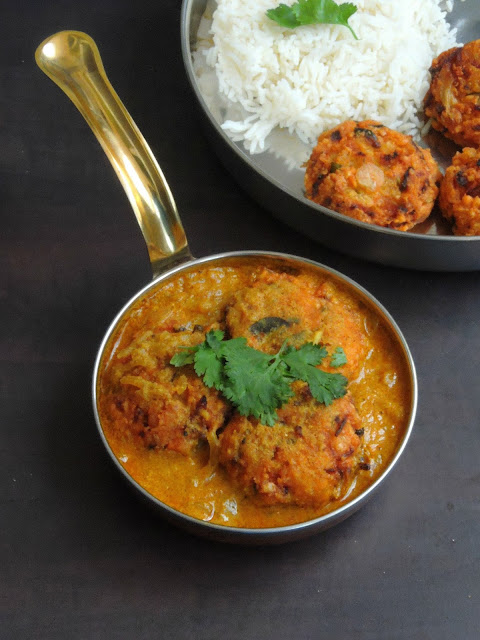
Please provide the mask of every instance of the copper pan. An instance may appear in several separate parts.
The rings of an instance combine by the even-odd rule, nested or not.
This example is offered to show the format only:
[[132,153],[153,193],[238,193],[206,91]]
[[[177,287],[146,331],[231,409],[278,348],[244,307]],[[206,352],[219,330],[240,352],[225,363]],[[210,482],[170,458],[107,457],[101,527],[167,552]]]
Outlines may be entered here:
[[[124,188],[142,231],[147,245],[154,279],[135,294],[119,312],[109,327],[99,348],[94,367],[92,386],[93,408],[99,434],[113,463],[137,494],[166,519],[195,534],[216,540],[247,544],[272,544],[297,539],[323,530],[343,520],[364,504],[391,471],[407,444],[414,422],[417,400],[417,384],[414,364],[408,347],[398,327],[387,311],[368,292],[348,278],[325,266],[296,256],[260,251],[244,251],[220,254],[194,259],[190,253],[187,241],[173,197],[161,171],[146,142],[107,79],[96,45],[88,35],[75,31],[63,31],[46,39],[36,50],[37,64],[70,98],[84,117],[108,156]],[[173,509],[150,494],[129,475],[111,449],[103,431],[97,405],[97,388],[103,354],[109,341],[119,323],[137,302],[180,272],[194,269],[203,264],[222,264],[256,259],[302,267],[306,265],[343,282],[377,312],[391,331],[402,353],[410,378],[409,418],[405,432],[389,465],[377,481],[355,499],[333,512],[310,521],[288,526],[269,529],[244,529],[213,524],[193,518]]]

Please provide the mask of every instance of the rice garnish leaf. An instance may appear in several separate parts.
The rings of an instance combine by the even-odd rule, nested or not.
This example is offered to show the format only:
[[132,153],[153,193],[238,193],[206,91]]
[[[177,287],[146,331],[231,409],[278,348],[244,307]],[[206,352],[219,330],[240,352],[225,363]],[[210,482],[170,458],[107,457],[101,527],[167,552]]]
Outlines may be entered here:
[[354,38],[358,40],[357,36],[351,27],[348,23],[348,19],[357,11],[357,7],[351,3],[345,3],[338,5],[332,0],[299,0],[294,5],[288,6],[282,3],[277,8],[268,10],[266,13],[268,17],[282,26],[291,29],[304,25],[313,24],[337,24],[347,27],[351,32]]

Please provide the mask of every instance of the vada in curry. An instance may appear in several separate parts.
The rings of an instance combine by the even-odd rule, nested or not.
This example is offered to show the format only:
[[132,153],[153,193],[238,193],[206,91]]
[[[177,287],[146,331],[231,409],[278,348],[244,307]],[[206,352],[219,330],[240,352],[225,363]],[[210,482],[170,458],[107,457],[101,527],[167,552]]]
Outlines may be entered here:
[[106,348],[97,385],[99,413],[104,434],[117,459],[140,485],[166,504],[197,519],[238,527],[254,528],[275,527],[305,521],[334,510],[369,486],[384,471],[404,434],[408,417],[410,381],[400,349],[380,315],[334,275],[321,273],[307,265],[298,269],[274,260],[240,260],[220,266],[202,265],[172,276],[142,297],[119,323]]

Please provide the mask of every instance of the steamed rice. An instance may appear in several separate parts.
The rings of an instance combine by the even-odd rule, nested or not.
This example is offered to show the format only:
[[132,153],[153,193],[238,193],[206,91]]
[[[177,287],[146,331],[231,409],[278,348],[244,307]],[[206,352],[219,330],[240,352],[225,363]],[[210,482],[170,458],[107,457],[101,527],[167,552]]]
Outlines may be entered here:
[[284,158],[290,166],[299,166],[306,160],[320,133],[347,119],[373,119],[401,132],[420,138],[423,122],[420,116],[422,101],[430,83],[429,68],[433,59],[444,50],[457,45],[455,30],[451,29],[445,17],[452,7],[452,0],[355,0],[358,11],[348,20],[360,40],[355,40],[347,28],[337,25],[308,25],[292,30],[281,27],[266,16],[266,11],[279,5],[275,0],[211,0],[200,26],[194,64],[201,91],[226,133],[235,141],[242,142],[248,152],[254,154],[269,150]]

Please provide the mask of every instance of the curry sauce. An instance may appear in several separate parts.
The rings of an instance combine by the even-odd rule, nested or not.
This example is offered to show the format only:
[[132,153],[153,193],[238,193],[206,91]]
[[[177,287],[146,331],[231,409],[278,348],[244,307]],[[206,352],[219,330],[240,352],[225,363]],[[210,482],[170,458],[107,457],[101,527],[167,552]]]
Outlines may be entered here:
[[[402,351],[386,322],[372,306],[345,283],[312,267],[293,268],[289,263],[252,259],[202,265],[184,270],[153,287],[127,311],[114,331],[105,350],[97,384],[98,408],[103,431],[112,451],[128,473],[148,492],[168,505],[197,519],[230,526],[252,528],[276,527],[306,521],[340,507],[368,487],[385,470],[406,430],[411,402],[411,383]],[[313,399],[306,383],[294,382],[294,395],[278,412],[278,422],[270,427],[249,416],[241,416],[216,389],[207,387],[191,365],[177,369],[169,363],[179,349],[200,344],[209,330],[222,329],[229,337],[244,336],[251,347],[272,354],[286,341],[296,346],[309,342],[325,346],[330,352],[341,346],[348,361],[337,369],[349,379],[347,394],[326,406]],[[327,360],[322,368],[333,371]]]

